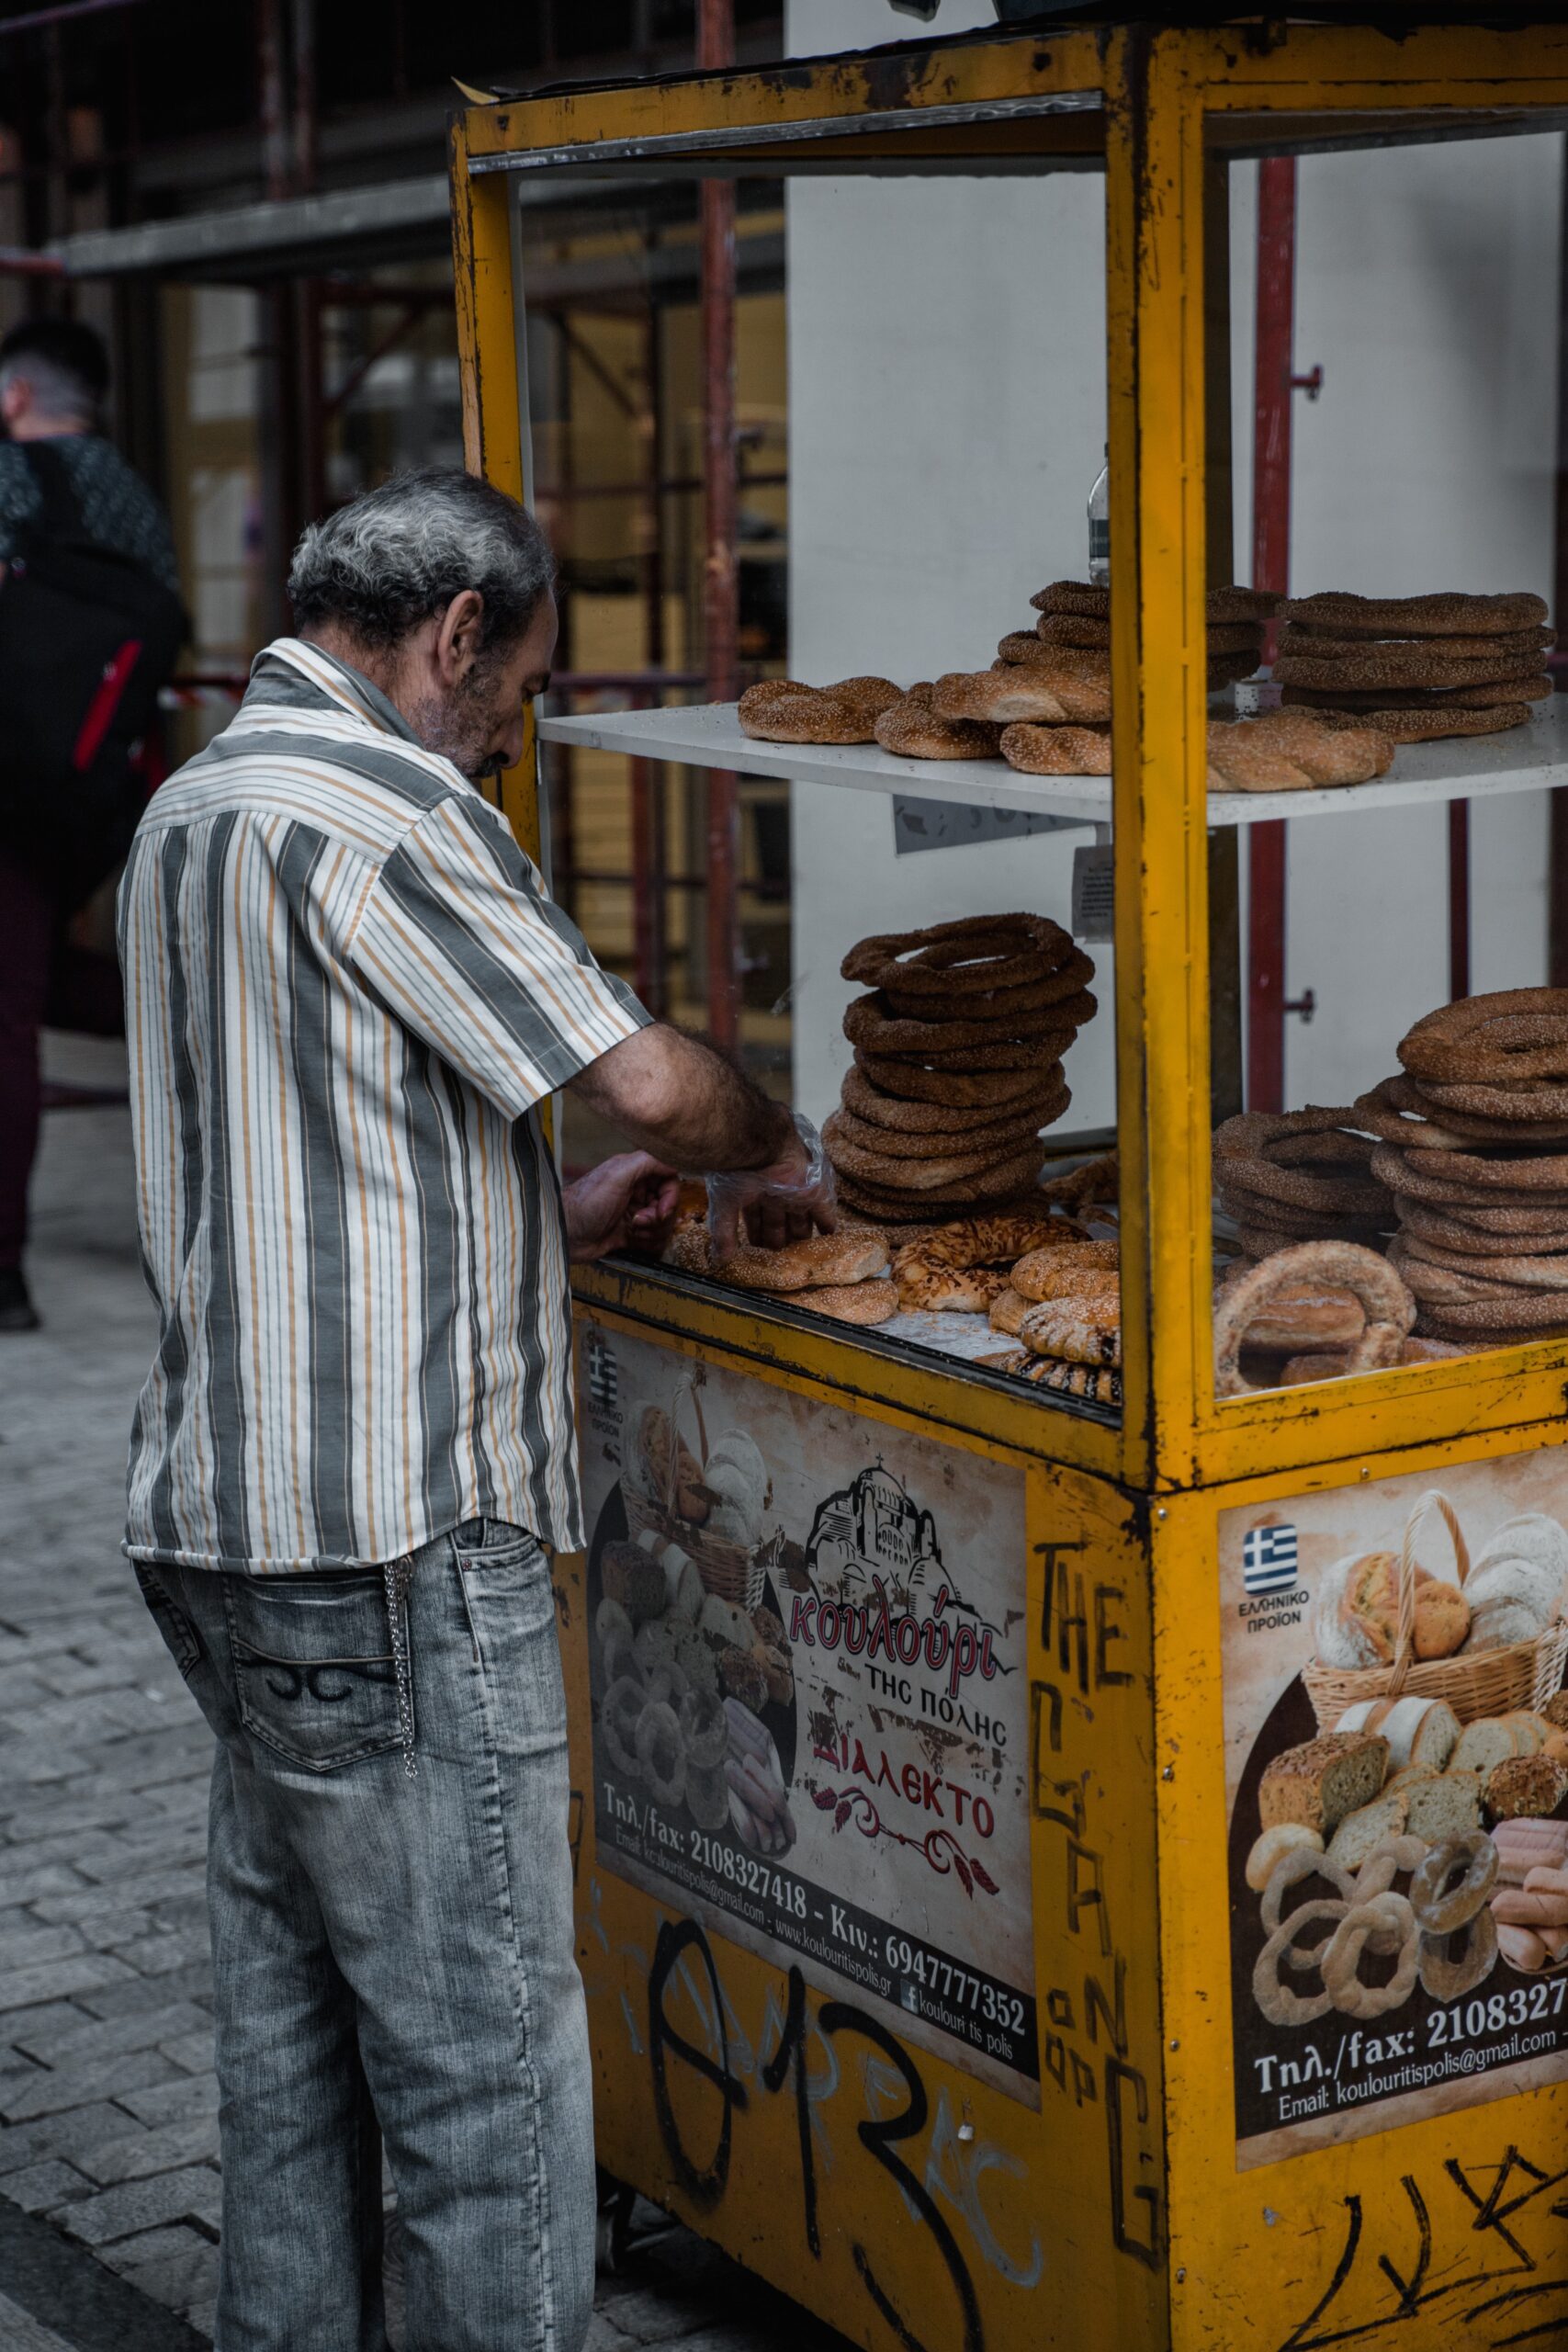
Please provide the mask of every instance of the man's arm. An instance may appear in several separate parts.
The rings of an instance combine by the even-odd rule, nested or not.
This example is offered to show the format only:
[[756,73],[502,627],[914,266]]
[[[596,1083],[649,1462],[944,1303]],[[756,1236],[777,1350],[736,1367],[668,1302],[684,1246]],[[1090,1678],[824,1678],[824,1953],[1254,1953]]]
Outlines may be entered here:
[[[657,1022],[614,1046],[570,1082],[572,1092],[643,1149],[671,1166],[704,1172],[756,1171],[756,1194],[749,1212],[755,1239],[773,1248],[833,1221],[830,1207],[802,1192],[809,1159],[788,1109],[768,1097],[710,1046]],[[721,1249],[738,1237],[720,1233]]]

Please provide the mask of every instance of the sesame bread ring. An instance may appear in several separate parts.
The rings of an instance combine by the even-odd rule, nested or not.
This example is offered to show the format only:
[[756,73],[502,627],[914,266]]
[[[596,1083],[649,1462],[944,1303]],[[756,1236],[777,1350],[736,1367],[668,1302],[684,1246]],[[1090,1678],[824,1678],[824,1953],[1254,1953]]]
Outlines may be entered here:
[[968,918],[897,933],[870,935],[855,944],[841,961],[840,977],[876,988],[898,988],[941,999],[955,993],[981,993],[1024,985],[1070,966],[1075,953],[1070,935],[1047,917],[1022,913]]
[[901,1136],[931,1148],[932,1139],[987,1139],[1006,1129],[1035,1132],[1060,1115],[1066,1090],[1059,1079],[1044,1089],[1032,1089],[1028,1096],[999,1110],[970,1107],[956,1108],[939,1102],[908,1101],[884,1095],[867,1084],[860,1070],[851,1068],[841,1082],[841,1108],[878,1135]]
[[940,718],[931,707],[932,684],[923,681],[900,700],[881,712],[874,720],[874,738],[881,748],[895,755],[924,759],[979,759],[998,755],[1000,729],[977,722]]
[[1555,1337],[1568,1329],[1568,1306],[1561,1294],[1510,1291],[1508,1295],[1425,1304],[1434,1336],[1461,1340],[1489,1333],[1494,1346],[1537,1337]]
[[[1079,996],[1094,967],[1088,957],[1079,955],[1042,988],[1050,991],[1043,1001],[1032,1011],[991,1017],[918,1018],[894,1015],[878,991],[853,1000],[843,1014],[843,1031],[850,1042],[874,1054],[903,1053],[923,1060],[933,1055],[1051,1037],[1065,1041],[1049,1057],[1055,1059],[1079,1022],[1057,1010]],[[1015,1061],[990,1067],[1020,1067]]]
[[1278,1251],[1224,1287],[1216,1302],[1213,1321],[1216,1397],[1248,1394],[1249,1386],[1239,1370],[1239,1357],[1250,1322],[1278,1295],[1306,1283],[1352,1292],[1366,1310],[1366,1328],[1350,1351],[1347,1369],[1354,1373],[1384,1368],[1398,1362],[1400,1345],[1414,1325],[1416,1303],[1395,1270],[1375,1251],[1340,1241],[1317,1241]]
[[[1514,1295],[1509,1285],[1486,1277],[1476,1277],[1413,1258],[1398,1237],[1389,1245],[1389,1261],[1399,1271],[1413,1296],[1422,1305],[1436,1305],[1447,1311],[1450,1306],[1482,1301],[1508,1299]],[[1560,1299],[1557,1310],[1560,1316],[1564,1310]],[[1515,1319],[1511,1313],[1506,1319]]]
[[1540,1089],[1508,1091],[1503,1098],[1513,1106],[1510,1112],[1495,1116],[1484,1116],[1436,1104],[1428,1089],[1402,1071],[1383,1082],[1387,1102],[1396,1109],[1438,1121],[1445,1128],[1471,1141],[1557,1140],[1568,1136],[1568,1109],[1554,1121],[1546,1119],[1537,1109]]
[[1523,1245],[1532,1255],[1542,1256],[1568,1251],[1568,1205],[1541,1212],[1540,1231],[1525,1234],[1499,1233],[1475,1225],[1472,1220],[1475,1213],[1437,1209],[1412,1199],[1400,1203],[1400,1233],[1413,1244],[1417,1241],[1444,1252],[1447,1258],[1473,1266],[1476,1272],[1485,1273],[1489,1261],[1514,1257]]
[[[1036,625],[1036,634],[1044,643],[1108,648],[1110,641],[1109,620],[1079,615],[1044,612]],[[1263,630],[1261,623],[1247,620],[1210,620],[1205,636],[1210,654],[1261,653]]]
[[1489,1084],[1477,1081],[1455,1083],[1418,1080],[1416,1091],[1440,1116],[1450,1117],[1457,1113],[1472,1118],[1488,1118],[1500,1124],[1512,1121],[1515,1138],[1527,1143],[1535,1120],[1568,1120],[1568,1085],[1540,1085],[1517,1089],[1509,1083]]
[[[1208,590],[1205,608],[1209,622],[1263,622],[1274,616],[1283,602],[1278,594],[1223,583]],[[1039,612],[1085,615],[1104,619],[1110,616],[1110,588],[1074,581],[1060,581],[1032,594],[1029,603]]]
[[1355,635],[1340,636],[1308,624],[1286,622],[1279,633],[1278,649],[1280,653],[1300,653],[1321,660],[1357,659],[1375,645],[1407,650],[1425,649],[1453,661],[1493,661],[1514,658],[1521,668],[1538,666],[1541,657],[1556,644],[1556,631],[1543,628],[1511,633],[1445,636],[1439,639],[1399,639],[1393,633],[1381,640]]
[[1085,1241],[1066,1248],[1055,1238],[1049,1245],[1033,1249],[1018,1259],[1012,1269],[1012,1287],[1026,1298],[1040,1304],[1053,1297],[1082,1295],[1116,1290],[1119,1283],[1119,1244],[1115,1241]]
[[1064,1052],[1080,1023],[1064,1020],[1056,1009],[1061,1001],[1056,976],[1048,973],[1033,980],[1013,987],[957,994],[934,991],[923,984],[910,989],[892,984],[880,992],[890,1015],[927,1023],[944,1021],[951,1011],[953,1018],[964,1023],[987,1023],[993,1037],[1020,1034],[1021,1020],[1049,1013],[1052,1026],[1062,1031]]
[[1324,708],[1343,712],[1371,710],[1415,712],[1434,715],[1451,708],[1474,708],[1534,702],[1549,697],[1554,692],[1551,676],[1544,671],[1527,665],[1517,675],[1495,683],[1450,689],[1388,688],[1384,689],[1320,689],[1288,684],[1280,689],[1283,707]]
[[1017,771],[1033,775],[1111,775],[1111,747],[1108,727],[1014,723],[1003,729],[999,747],[1002,757]]
[[1015,631],[1004,635],[998,644],[997,661],[993,667],[1049,669],[1059,665],[1061,656],[1071,649],[1040,639],[1034,631]]
[[1477,736],[1510,730],[1528,722],[1532,714],[1527,702],[1510,701],[1488,707],[1463,706],[1432,711],[1388,710],[1345,712],[1320,711],[1316,715],[1332,729],[1371,730],[1394,746],[1454,737]]
[[[998,1207],[1024,1209],[1038,1199],[1037,1181],[1043,1155],[1032,1155],[1023,1176],[1017,1173],[1018,1163],[1007,1163],[1006,1170],[998,1170],[998,1182],[989,1190],[986,1180],[976,1179],[953,1188],[947,1197],[933,1198],[929,1193],[886,1190],[841,1174],[836,1190],[844,1204],[886,1227],[922,1227]],[[1001,1181],[1010,1170],[1010,1182]]]
[[1403,1153],[1393,1147],[1380,1145],[1373,1153],[1373,1171],[1397,1196],[1410,1194],[1419,1200],[1465,1210],[1490,1207],[1500,1211],[1519,1210],[1528,1213],[1541,1207],[1540,1194],[1522,1186],[1506,1185],[1497,1181],[1483,1185],[1450,1180],[1429,1171],[1429,1155]]
[[1465,997],[1441,1006],[1416,1022],[1398,1045],[1398,1057],[1404,1070],[1417,1080],[1498,1082],[1539,1079],[1568,1080],[1568,989],[1527,988]]
[[[1383,1141],[1412,1148],[1447,1152],[1467,1150],[1473,1141],[1522,1141],[1519,1125],[1506,1127],[1503,1122],[1470,1122],[1471,1128],[1483,1130],[1479,1134],[1466,1134],[1457,1120],[1453,1123],[1430,1114],[1403,1108],[1408,1080],[1385,1080],[1352,1105],[1352,1114],[1358,1125]],[[1531,1141],[1568,1140],[1568,1121],[1545,1133],[1532,1123],[1528,1131]]]
[[829,1286],[778,1295],[780,1301],[841,1322],[868,1326],[885,1323],[899,1311],[897,1291],[890,1280],[875,1279],[846,1285]]
[[1319,687],[1450,687],[1502,681],[1524,666],[1517,656],[1504,652],[1467,660],[1451,656],[1441,643],[1371,641],[1356,651],[1331,658],[1303,652],[1280,653],[1272,665],[1277,682]]
[[738,1288],[790,1293],[817,1283],[836,1285],[886,1275],[890,1256],[883,1235],[862,1227],[816,1235],[773,1251],[744,1243],[722,1261],[715,1256],[706,1222],[694,1217],[678,1226],[666,1251],[666,1261],[688,1272],[721,1280]]
[[[1062,1075],[1059,1063],[1052,1062],[1035,1069],[964,1072],[930,1069],[895,1057],[881,1057],[856,1050],[853,1067],[857,1077],[889,1114],[893,1100],[945,1110],[982,1109],[997,1111],[1021,1106],[1054,1091]],[[858,1100],[852,1104],[864,1116],[870,1114]],[[896,1124],[890,1115],[881,1116],[880,1124]]]
[[[1402,1224],[1401,1232],[1390,1253],[1397,1247],[1401,1262],[1411,1261],[1471,1279],[1529,1290],[1568,1291],[1568,1243],[1562,1251],[1520,1253],[1513,1251],[1480,1256],[1434,1241]],[[1421,1295],[1412,1274],[1406,1272],[1405,1280]]]
[[1044,1122],[1039,1114],[1029,1112],[999,1123],[964,1129],[910,1131],[884,1127],[863,1119],[843,1101],[835,1114],[838,1135],[863,1149],[894,1159],[924,1159],[935,1153],[999,1156],[1010,1148],[1021,1149],[1026,1141],[1038,1135]]
[[1039,1165],[1043,1156],[1032,1139],[1013,1151],[993,1148],[908,1159],[861,1145],[845,1134],[845,1116],[840,1110],[831,1114],[822,1128],[823,1146],[836,1170],[841,1168],[852,1177],[883,1191],[938,1194],[945,1188],[998,1176],[1007,1168],[1015,1168],[1015,1182]]
[[1341,1240],[1381,1249],[1389,1219],[1382,1226],[1348,1220],[1321,1221],[1315,1233],[1307,1233],[1237,1219],[1237,1244],[1249,1260],[1258,1262],[1283,1250],[1300,1246],[1305,1240]]
[[1107,586],[1075,581],[1058,581],[1032,594],[1029,600],[1032,608],[1042,612],[1073,614],[1108,620],[1110,610],[1110,592]]
[[885,679],[858,676],[818,690],[792,680],[761,682],[744,692],[737,707],[741,730],[758,740],[807,743],[854,743],[873,741],[875,718],[901,697],[904,691]]
[[1020,1320],[1017,1335],[1031,1353],[1099,1366],[1121,1367],[1120,1294],[1055,1300],[1032,1306]]
[[1527,593],[1475,595],[1454,592],[1441,592],[1400,599],[1370,599],[1346,592],[1325,592],[1308,597],[1286,599],[1279,607],[1281,619],[1353,635],[1440,638],[1459,634],[1506,635],[1544,627],[1548,618],[1546,604],[1539,595]]
[[1064,665],[1076,649],[1055,648],[1059,662],[1044,664],[1004,662],[982,672],[947,673],[936,681],[933,707],[940,716],[954,719],[987,720],[1003,724],[1017,722],[1108,722],[1111,709],[1110,678],[1083,678]]

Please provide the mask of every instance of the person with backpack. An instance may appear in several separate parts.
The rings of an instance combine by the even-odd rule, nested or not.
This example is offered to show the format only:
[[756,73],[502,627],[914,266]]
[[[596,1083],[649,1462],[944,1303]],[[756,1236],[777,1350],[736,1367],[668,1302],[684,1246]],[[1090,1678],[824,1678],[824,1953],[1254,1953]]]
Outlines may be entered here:
[[186,631],[168,517],[152,492],[97,427],[109,374],[103,339],[80,322],[47,318],[17,325],[0,343],[0,1333],[32,1330],[39,1323],[22,1269],[29,1180],[38,1141],[41,1094],[38,1037],[45,1022],[100,1031],[118,1026],[118,979],[105,958],[85,958],[66,942],[67,920],[125,856],[142,802],[134,757]]

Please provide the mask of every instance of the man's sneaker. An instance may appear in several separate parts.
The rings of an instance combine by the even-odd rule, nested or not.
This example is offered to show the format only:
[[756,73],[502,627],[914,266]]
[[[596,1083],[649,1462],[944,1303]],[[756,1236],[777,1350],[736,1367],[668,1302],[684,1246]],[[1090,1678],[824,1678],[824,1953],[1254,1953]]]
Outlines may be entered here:
[[40,1318],[33,1305],[24,1278],[19,1270],[0,1271],[0,1333],[33,1331],[40,1327]]

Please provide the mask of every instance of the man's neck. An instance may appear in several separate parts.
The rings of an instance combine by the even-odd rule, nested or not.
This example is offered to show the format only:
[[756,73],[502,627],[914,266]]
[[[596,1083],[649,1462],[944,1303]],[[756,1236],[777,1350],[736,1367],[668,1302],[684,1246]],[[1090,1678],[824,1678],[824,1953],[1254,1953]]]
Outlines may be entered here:
[[12,423],[9,427],[9,438],[19,443],[79,436],[92,431],[90,422],[83,420],[38,419],[25,418]]

